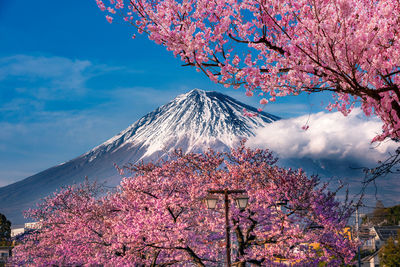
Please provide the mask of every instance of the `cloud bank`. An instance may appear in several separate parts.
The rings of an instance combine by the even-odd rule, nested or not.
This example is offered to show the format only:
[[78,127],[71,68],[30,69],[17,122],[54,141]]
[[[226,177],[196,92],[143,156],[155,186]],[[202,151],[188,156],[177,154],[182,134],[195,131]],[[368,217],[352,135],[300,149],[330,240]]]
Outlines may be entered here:
[[[400,145],[392,141],[371,144],[372,138],[380,132],[382,123],[376,118],[366,118],[360,109],[355,109],[349,116],[345,117],[339,112],[326,113],[320,112],[315,114],[277,121],[264,128],[257,131],[256,136],[249,139],[247,143],[250,147],[268,148],[276,153],[279,158],[278,164],[287,167],[302,168],[309,174],[318,174],[324,181],[329,180],[334,190],[339,179],[350,187],[350,195],[359,194],[364,177],[363,168],[371,168],[378,165],[378,161],[385,159]],[[378,192],[375,196],[375,187],[371,184],[367,189],[365,199],[366,203],[374,205],[377,198],[385,201],[385,205],[393,205],[400,201],[399,180],[396,175],[389,175],[384,177],[379,177],[376,183]],[[308,122],[308,130],[301,129]]]
[[[372,164],[387,157],[389,152],[393,151],[398,145],[391,141],[371,144],[372,138],[380,132],[381,126],[380,120],[376,118],[366,118],[360,109],[355,109],[349,116],[345,117],[339,112],[326,113],[322,112],[305,116],[281,120],[274,123],[256,132],[256,136],[249,139],[248,144],[253,147],[266,147],[277,153],[281,159],[294,158],[329,159],[344,161],[349,160],[358,162],[362,166],[366,166]],[[306,123],[309,127],[308,130],[301,129]]]

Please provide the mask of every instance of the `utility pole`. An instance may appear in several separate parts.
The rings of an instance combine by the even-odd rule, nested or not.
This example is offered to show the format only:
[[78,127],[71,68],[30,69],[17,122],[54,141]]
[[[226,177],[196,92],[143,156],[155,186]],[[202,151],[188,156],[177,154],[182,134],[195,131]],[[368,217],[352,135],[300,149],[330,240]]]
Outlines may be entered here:
[[[359,219],[358,210],[358,206],[356,206],[356,216],[355,220],[357,221],[355,221],[356,227],[355,225],[356,229],[356,233],[358,241],[360,240],[359,235]],[[358,246],[358,267],[361,267],[361,259],[360,250],[360,246]]]
[[229,203],[228,190],[224,190],[224,196],[225,214],[226,232],[226,252],[227,266],[230,267],[231,267],[231,257],[230,253],[231,253],[230,234],[229,214]]

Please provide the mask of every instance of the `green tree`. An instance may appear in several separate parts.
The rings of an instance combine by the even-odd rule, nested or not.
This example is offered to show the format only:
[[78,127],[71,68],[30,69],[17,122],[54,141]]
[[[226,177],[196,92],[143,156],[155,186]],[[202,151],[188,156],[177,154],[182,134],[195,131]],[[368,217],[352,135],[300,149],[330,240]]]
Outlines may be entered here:
[[7,220],[6,216],[0,213],[0,241],[5,241],[10,239],[11,235],[11,222],[8,220]]
[[396,241],[394,238],[390,237],[387,242],[382,248],[379,254],[380,263],[384,266],[400,266],[400,231],[399,229]]
[[387,222],[387,212],[382,202],[383,201],[378,200],[376,204],[376,206],[372,214],[372,216],[371,220],[374,225],[379,225],[383,224]]
[[400,223],[400,205],[398,205],[387,209],[388,216],[387,217],[388,223],[392,225],[399,225]]
[[367,215],[363,220],[364,224],[369,222],[373,224],[374,225],[398,225],[400,222],[400,205],[393,206],[391,207],[385,208],[380,201],[378,201],[376,207],[372,213],[372,214]]

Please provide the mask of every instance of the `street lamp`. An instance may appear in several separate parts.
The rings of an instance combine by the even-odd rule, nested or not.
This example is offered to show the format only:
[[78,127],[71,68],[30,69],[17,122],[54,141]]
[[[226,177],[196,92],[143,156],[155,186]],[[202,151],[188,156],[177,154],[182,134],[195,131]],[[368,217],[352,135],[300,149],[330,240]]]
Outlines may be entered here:
[[231,248],[230,239],[229,213],[229,194],[243,194],[240,196],[235,198],[235,200],[240,210],[244,210],[248,203],[248,196],[242,195],[247,192],[244,190],[230,190],[226,189],[224,190],[208,190],[209,195],[206,198],[206,204],[209,209],[215,209],[218,199],[214,194],[223,194],[224,196],[225,215],[226,233],[226,249],[227,267],[231,267],[231,257],[230,252]]
[[244,195],[240,196],[235,198],[236,204],[240,210],[244,210],[247,206],[248,202],[248,196]]
[[208,209],[214,209],[216,208],[217,200],[218,202],[218,197],[217,197],[210,195],[208,197],[207,195],[206,202],[205,200]]

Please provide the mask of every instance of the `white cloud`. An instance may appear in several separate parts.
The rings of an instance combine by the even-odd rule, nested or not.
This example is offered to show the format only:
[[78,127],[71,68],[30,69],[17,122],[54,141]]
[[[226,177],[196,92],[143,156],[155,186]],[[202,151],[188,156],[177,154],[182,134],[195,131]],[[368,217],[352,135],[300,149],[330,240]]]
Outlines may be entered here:
[[[322,112],[305,116],[277,121],[263,129],[258,130],[256,136],[249,139],[247,144],[252,147],[268,148],[276,153],[280,159],[277,164],[287,167],[302,168],[309,174],[318,174],[325,181],[329,181],[334,190],[338,184],[339,179],[349,186],[350,196],[356,196],[360,191],[364,177],[363,168],[377,167],[378,161],[388,158],[388,152],[392,152],[400,145],[392,141],[386,141],[379,144],[371,144],[372,138],[381,131],[381,121],[376,118],[366,118],[360,109],[356,109],[349,116],[345,117],[339,112],[326,113]],[[383,200],[386,205],[392,205],[400,200],[399,187],[399,180],[396,174],[379,177],[376,181],[377,189],[371,184],[367,187],[364,198],[365,203],[373,205],[377,199]],[[308,122],[309,129],[305,131],[301,127]],[[343,197],[344,191],[339,194]]]
[[64,76],[73,73],[80,73],[91,65],[90,61],[72,60],[67,58],[61,57],[45,57],[41,56],[37,57],[25,55],[17,55],[13,56],[7,57],[1,59],[0,62],[2,66],[0,69],[0,78],[4,78],[8,75],[20,76],[18,75],[29,76],[33,76],[53,78]]
[[[60,57],[28,56],[30,55],[15,55],[13,56],[0,58],[0,81],[3,81],[9,78],[18,78],[30,85],[39,82],[40,86],[32,88],[32,94],[39,98],[57,98],[57,93],[64,91],[74,92],[79,94],[85,90],[85,82],[91,77],[90,72],[93,71],[93,66],[91,62],[86,60],[73,60],[68,58]],[[16,88],[17,92],[21,90],[21,88]]]
[[[360,109],[355,109],[349,116],[345,117],[339,112],[326,113],[322,112],[314,114],[288,119],[278,121],[262,129],[258,130],[254,138],[249,139],[248,144],[254,147],[266,147],[272,150],[278,154],[280,158],[296,158],[327,159],[359,161],[362,164],[372,164],[388,156],[388,152],[393,151],[398,145],[391,141],[383,142],[379,144],[371,144],[372,138],[381,131],[381,122],[375,118],[366,118]],[[301,128],[308,122],[309,129],[305,131]]]

